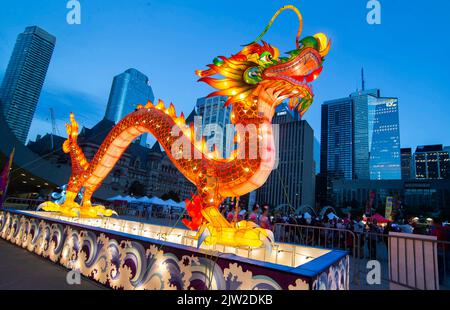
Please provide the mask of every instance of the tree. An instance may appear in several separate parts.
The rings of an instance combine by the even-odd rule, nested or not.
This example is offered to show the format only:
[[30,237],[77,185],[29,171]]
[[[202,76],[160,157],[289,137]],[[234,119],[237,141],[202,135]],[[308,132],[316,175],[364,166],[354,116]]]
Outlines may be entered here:
[[181,201],[178,194],[172,191],[169,191],[169,192],[162,195],[161,198],[161,199],[166,200],[172,199],[173,200],[176,202],[180,202]]
[[128,192],[130,195],[137,196],[144,196],[145,194],[145,186],[141,183],[138,181],[133,181],[128,190]]

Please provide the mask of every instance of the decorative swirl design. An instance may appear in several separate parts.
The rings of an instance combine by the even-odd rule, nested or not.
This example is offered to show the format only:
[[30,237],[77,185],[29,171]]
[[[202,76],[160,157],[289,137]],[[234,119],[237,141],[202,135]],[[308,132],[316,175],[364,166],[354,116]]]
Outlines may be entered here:
[[317,276],[312,285],[312,290],[345,290],[349,288],[349,257],[344,258],[337,263],[329,267],[328,269]]
[[[69,224],[65,225],[47,220],[41,220],[23,215],[0,211],[0,236],[4,239],[70,269],[77,269],[85,276],[111,288],[131,290],[141,289],[152,290],[203,290],[207,289],[222,290],[269,290],[292,289],[309,289],[309,284],[310,279],[292,275],[288,282],[282,273],[277,279],[261,273],[261,268],[255,268],[248,264],[242,264],[215,257],[206,257],[197,252],[190,252],[191,255],[179,254],[175,248],[170,252],[169,246],[163,248],[159,245],[135,240],[118,240],[101,232],[96,232],[94,228],[90,230],[78,228]],[[312,285],[312,289],[348,289],[348,257],[340,261],[318,276]]]

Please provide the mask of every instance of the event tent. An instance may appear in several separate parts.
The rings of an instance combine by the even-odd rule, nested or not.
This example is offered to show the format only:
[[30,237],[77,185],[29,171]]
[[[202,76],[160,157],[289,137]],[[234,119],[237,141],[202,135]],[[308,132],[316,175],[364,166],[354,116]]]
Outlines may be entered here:
[[142,197],[135,200],[137,201],[134,202],[147,203],[151,203],[151,199],[149,197],[145,196]]
[[334,218],[338,219],[339,217],[335,214],[333,212],[329,212],[331,213],[327,214],[328,219],[331,220],[336,219]]
[[387,223],[391,221],[385,218],[381,215],[377,213],[373,214],[370,218],[372,221],[375,220],[379,223],[381,224],[383,223]]
[[167,205],[165,201],[155,196],[149,199],[149,203],[156,205],[160,205],[163,206]]
[[123,197],[122,196],[122,200],[129,202],[133,202],[137,200],[136,198],[128,195]]
[[107,199],[107,201],[118,201],[123,200],[121,201],[125,200],[123,199],[124,197],[120,195],[118,195]]
[[165,203],[167,206],[174,207],[179,207],[179,203],[178,203],[171,199],[167,200],[166,199]]

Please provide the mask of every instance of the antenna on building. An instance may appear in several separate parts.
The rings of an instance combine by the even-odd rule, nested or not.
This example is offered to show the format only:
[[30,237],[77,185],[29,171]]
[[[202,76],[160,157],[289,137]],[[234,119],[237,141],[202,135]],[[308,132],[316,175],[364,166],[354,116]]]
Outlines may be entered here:
[[53,151],[54,145],[54,141],[53,136],[55,135],[59,135],[59,131],[56,125],[56,120],[54,115],[54,111],[53,108],[49,108],[50,112],[51,122],[52,126],[51,141],[51,148]]
[[366,90],[365,89],[365,84],[364,73],[364,69],[362,66],[361,71],[361,77],[362,87],[362,91]]

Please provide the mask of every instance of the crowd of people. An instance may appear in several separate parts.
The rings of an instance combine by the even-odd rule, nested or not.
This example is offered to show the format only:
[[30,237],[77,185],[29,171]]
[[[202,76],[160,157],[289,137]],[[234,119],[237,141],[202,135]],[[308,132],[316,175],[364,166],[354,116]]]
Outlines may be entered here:
[[[353,250],[357,250],[359,256],[368,255],[369,258],[377,259],[377,246],[381,243],[387,247],[388,243],[387,235],[391,232],[400,232],[410,234],[422,234],[436,236],[438,241],[450,242],[450,224],[439,219],[424,221],[417,218],[404,219],[393,221],[381,218],[381,221],[375,217],[357,216],[348,215],[341,218],[332,213],[326,214],[321,217],[314,217],[307,213],[301,215],[273,213],[267,204],[260,207],[257,203],[250,210],[244,209],[236,210],[236,206],[221,206],[220,210],[223,216],[230,222],[234,222],[244,220],[251,221],[263,228],[273,230],[277,240],[289,242],[299,242],[311,245],[319,245],[320,241],[325,245]],[[308,227],[320,229],[320,233],[315,234],[312,238],[318,240],[311,240],[312,235]],[[326,244],[329,241],[337,244]],[[310,234],[306,240],[305,234]]]
[[220,211],[223,216],[230,222],[234,222],[238,221],[245,220],[253,222],[259,226],[266,229],[272,230],[273,228],[272,222],[271,218],[269,214],[269,206],[265,204],[262,208],[257,204],[255,204],[250,212],[246,208],[238,211],[234,205],[229,207],[223,206],[220,207]]

